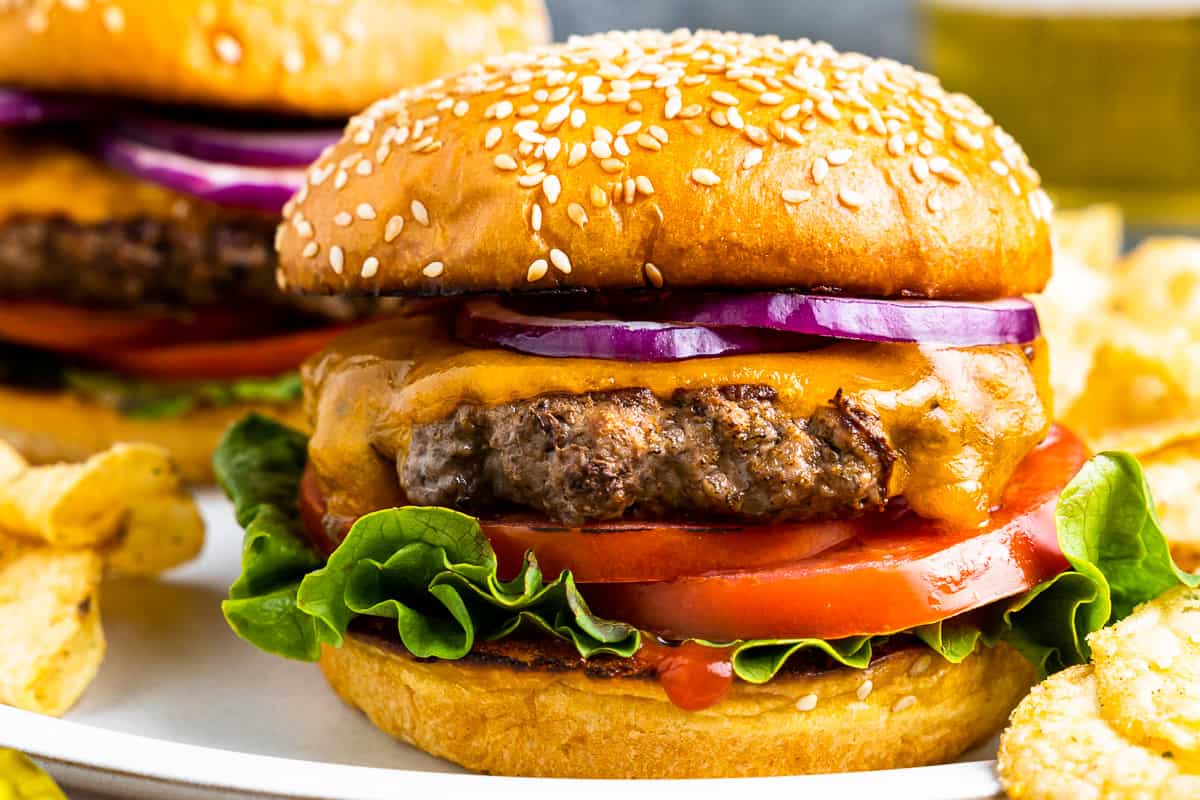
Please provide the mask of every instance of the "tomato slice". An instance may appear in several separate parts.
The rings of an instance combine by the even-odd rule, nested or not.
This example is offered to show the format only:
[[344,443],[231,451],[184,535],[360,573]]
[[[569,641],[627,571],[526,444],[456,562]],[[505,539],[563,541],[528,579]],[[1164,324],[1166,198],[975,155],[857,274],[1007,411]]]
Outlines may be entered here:
[[249,321],[245,316],[223,311],[208,311],[191,312],[183,317],[131,312],[87,309],[57,303],[33,301],[11,301],[0,303],[0,339],[59,352],[76,353],[94,353],[108,348],[166,342],[191,341],[207,338],[223,339],[264,330],[262,321]]
[[321,350],[345,330],[347,326],[337,326],[242,341],[189,343],[148,347],[117,348],[89,353],[88,358],[95,363],[130,375],[167,379],[229,378],[275,375],[295,369],[308,357]]
[[942,620],[1023,592],[1069,567],[1057,543],[1054,513],[1058,495],[1089,457],[1085,444],[1063,428],[1055,427],[1042,445],[1024,459],[1006,490],[1002,504],[982,528],[964,529],[908,515],[844,546],[794,564],[762,570],[735,570],[656,583],[594,584],[580,587],[595,613],[674,639],[699,638],[724,641],[746,638],[811,637],[833,639],[856,635],[891,633]]
[[580,528],[561,528],[549,523],[522,523],[511,521],[481,521],[482,528],[497,554],[501,576],[512,576],[519,570],[526,552],[532,549],[544,574],[554,576],[569,568],[579,583],[616,583],[664,581],[733,568],[749,570],[778,566],[811,558],[857,536],[864,527],[860,520],[809,523],[780,523],[760,525],[695,525],[660,522],[619,522],[584,526]]

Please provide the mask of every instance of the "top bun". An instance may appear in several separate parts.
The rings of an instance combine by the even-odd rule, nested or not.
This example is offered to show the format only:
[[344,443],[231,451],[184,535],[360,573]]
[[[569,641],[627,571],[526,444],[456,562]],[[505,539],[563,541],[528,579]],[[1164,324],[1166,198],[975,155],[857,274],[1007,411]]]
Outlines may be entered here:
[[549,40],[548,18],[541,0],[460,0],[451,3],[416,0],[18,0],[0,3],[0,83],[38,89],[113,93],[158,101],[291,112],[315,116],[346,116],[402,86],[415,84],[497,53]]
[[834,290],[858,295],[993,298],[1041,290],[1050,273],[1049,202],[1020,147],[969,98],[944,92],[934,78],[892,61],[839,53],[826,44],[738,34],[640,31],[593,36],[493,59],[456,76],[402,91],[350,121],[345,138],[311,168],[307,183],[288,206],[281,236],[281,285],[294,291],[320,293],[449,293],[574,288],[614,290],[642,287],[783,288]]

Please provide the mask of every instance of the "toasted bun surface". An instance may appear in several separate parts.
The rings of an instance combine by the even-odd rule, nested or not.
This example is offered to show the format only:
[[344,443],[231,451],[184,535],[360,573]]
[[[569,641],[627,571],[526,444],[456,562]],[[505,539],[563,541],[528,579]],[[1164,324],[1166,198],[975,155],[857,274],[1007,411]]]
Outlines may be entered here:
[[211,461],[213,451],[226,428],[253,410],[296,427],[306,427],[299,403],[290,406],[242,405],[199,410],[171,419],[136,419],[123,416],[111,409],[85,401],[68,392],[35,392],[0,386],[0,438],[10,443],[34,464],[82,460],[119,442],[145,442],[165,447],[179,467],[181,475],[189,482],[207,483],[213,480]]
[[945,93],[933,78],[894,62],[835,52],[829,45],[737,34],[617,32],[494,59],[457,76],[402,91],[353,119],[342,142],[311,168],[308,183],[286,210],[280,282],[296,291],[323,293],[530,291],[570,287],[607,290],[647,287],[825,288],[859,295],[988,298],[1038,291],[1050,272],[1049,201],[1019,146],[967,97]]
[[285,111],[324,116],[345,116],[402,86],[418,83],[490,55],[549,39],[548,19],[541,0],[338,0],[331,2],[272,0],[119,0],[64,2],[21,2],[0,4],[0,83],[42,89],[113,93],[160,101]]
[[1035,672],[1026,660],[1007,646],[982,650],[955,667],[918,646],[881,656],[868,670],[837,669],[809,674],[785,672],[761,687],[737,681],[727,698],[705,711],[689,712],[674,707],[653,677],[607,675],[592,662],[568,664],[547,651],[558,643],[531,643],[523,649],[504,643],[481,645],[463,662],[418,661],[397,646],[373,636],[350,634],[343,649],[325,648],[320,664],[334,689],[346,702],[364,710],[375,724],[395,737],[475,771],[516,776],[611,778],[688,778],[779,775],[908,767],[946,761],[993,734],[1032,684]]

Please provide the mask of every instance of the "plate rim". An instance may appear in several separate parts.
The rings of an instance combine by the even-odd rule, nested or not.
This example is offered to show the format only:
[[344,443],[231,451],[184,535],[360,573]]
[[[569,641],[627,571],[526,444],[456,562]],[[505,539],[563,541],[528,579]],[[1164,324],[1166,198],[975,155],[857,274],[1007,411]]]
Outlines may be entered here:
[[286,800],[341,798],[348,800],[380,800],[397,796],[397,791],[487,791],[491,797],[528,797],[531,790],[569,789],[574,797],[612,797],[615,790],[634,797],[659,795],[665,784],[694,791],[700,783],[712,789],[734,782],[770,797],[795,797],[797,791],[846,791],[887,787],[889,797],[924,797],[993,798],[1003,794],[991,761],[962,762],[926,767],[853,773],[757,778],[643,780],[528,778],[392,769],[296,759],[221,749],[131,734],[0,706],[0,746],[11,747],[52,765],[163,785]]

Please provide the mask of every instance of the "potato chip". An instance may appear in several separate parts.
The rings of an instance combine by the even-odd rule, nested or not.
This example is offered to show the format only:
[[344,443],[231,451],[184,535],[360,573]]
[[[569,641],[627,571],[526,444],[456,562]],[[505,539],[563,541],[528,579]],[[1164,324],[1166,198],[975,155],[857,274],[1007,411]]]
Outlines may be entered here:
[[1092,648],[1098,697],[1104,718],[1124,736],[1156,751],[1170,753],[1175,760],[1200,772],[1200,589],[1184,586],[1168,591],[1153,601],[1143,604],[1121,622],[1096,632],[1088,639]]
[[1200,431],[1200,340],[1194,340],[1182,329],[1154,333],[1122,322],[1109,321],[1111,337],[1097,348],[1083,391],[1069,408],[1062,409],[1061,418],[1097,450],[1120,449],[1142,454]]
[[1200,436],[1179,441],[1145,455],[1140,459],[1153,495],[1162,526],[1171,541],[1172,555],[1180,568],[1190,571],[1200,570]]
[[1114,311],[1136,326],[1153,330],[1183,329],[1193,338],[1200,336],[1200,239],[1182,238],[1156,238],[1146,240],[1122,262],[1121,273],[1113,289],[1112,304]]
[[1032,690],[1016,709],[1001,739],[998,766],[1000,778],[1011,800],[1177,800],[1181,798],[1200,798],[1200,775],[1167,754],[1128,740],[1102,717],[1092,665],[1072,667],[1054,675]]
[[0,531],[39,540],[60,548],[93,547],[105,550],[110,573],[125,575],[153,575],[194,558],[203,544],[203,523],[193,501],[182,488],[176,471],[164,449],[148,445],[121,444],[82,463],[31,467],[15,452],[0,442]]
[[103,657],[105,646],[99,615],[99,586],[103,569],[103,557],[92,550],[61,551],[8,536],[0,536],[0,702],[40,713],[60,716],[75,702],[95,676]]
[[7,800],[66,800],[66,797],[49,776],[35,765],[30,759],[13,750],[0,749],[0,798]]
[[1123,248],[1123,217],[1119,207],[1113,204],[1098,204],[1078,209],[1065,210],[1055,209],[1053,227],[1057,271],[1057,260],[1065,256],[1101,272],[1110,272],[1115,268]]

